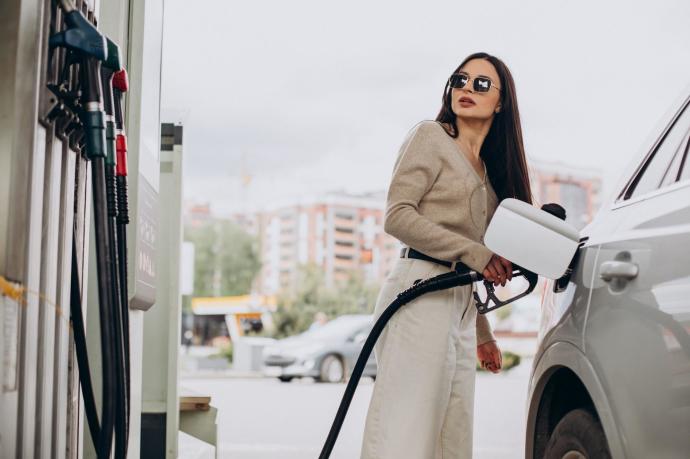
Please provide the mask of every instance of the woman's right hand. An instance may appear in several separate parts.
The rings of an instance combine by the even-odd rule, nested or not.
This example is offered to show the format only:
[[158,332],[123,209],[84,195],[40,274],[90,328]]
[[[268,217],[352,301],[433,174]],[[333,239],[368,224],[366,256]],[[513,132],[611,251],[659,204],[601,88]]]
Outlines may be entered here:
[[491,282],[494,282],[494,286],[497,286],[500,282],[501,286],[505,286],[506,281],[510,281],[512,278],[512,263],[508,260],[494,253],[482,272],[483,278]]

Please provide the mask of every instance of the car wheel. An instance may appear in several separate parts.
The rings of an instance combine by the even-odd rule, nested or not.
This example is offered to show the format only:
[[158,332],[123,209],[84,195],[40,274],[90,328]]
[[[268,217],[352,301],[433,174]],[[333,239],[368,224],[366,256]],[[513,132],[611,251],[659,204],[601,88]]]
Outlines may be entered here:
[[549,459],[610,459],[610,454],[603,429],[597,418],[585,409],[575,409],[566,414],[559,422],[551,435],[547,444],[544,458]]
[[279,376],[278,379],[282,382],[286,383],[291,381],[294,378],[291,376]]
[[344,381],[345,372],[343,363],[341,359],[334,355],[328,355],[321,361],[319,381],[334,383]]

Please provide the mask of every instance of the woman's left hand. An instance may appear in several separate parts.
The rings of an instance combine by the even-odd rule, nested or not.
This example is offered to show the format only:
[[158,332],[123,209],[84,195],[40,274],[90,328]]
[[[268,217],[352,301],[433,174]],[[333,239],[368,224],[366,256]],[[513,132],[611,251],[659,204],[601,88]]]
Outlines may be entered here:
[[477,355],[482,367],[494,373],[499,373],[502,366],[502,355],[496,341],[490,341],[477,346]]

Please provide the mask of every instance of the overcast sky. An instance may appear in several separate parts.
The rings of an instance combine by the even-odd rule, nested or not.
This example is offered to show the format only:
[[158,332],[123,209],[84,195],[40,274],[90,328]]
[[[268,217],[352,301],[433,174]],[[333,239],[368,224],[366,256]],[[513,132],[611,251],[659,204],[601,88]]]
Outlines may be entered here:
[[[364,1],[205,1],[166,0],[162,92],[163,121],[180,121],[184,123],[185,196],[192,201],[211,202],[215,212],[258,209],[313,193],[341,189],[355,192],[386,189],[398,149],[409,129],[420,120],[436,118],[446,78],[467,55],[481,50],[495,55],[506,63],[514,76],[528,160],[541,160],[600,170],[608,193],[653,127],[690,85],[690,3],[686,0],[634,1]],[[248,186],[242,187],[242,173],[253,176]]]

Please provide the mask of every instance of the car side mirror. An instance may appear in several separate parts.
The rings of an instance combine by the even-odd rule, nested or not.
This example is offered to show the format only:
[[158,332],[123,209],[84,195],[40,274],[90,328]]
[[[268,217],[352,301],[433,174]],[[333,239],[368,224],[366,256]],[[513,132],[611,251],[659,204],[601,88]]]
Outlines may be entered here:
[[565,273],[578,248],[580,238],[579,233],[574,227],[560,218],[523,201],[506,197],[498,206],[489,224],[484,237],[484,243],[491,251],[532,272],[553,279],[558,279]]

